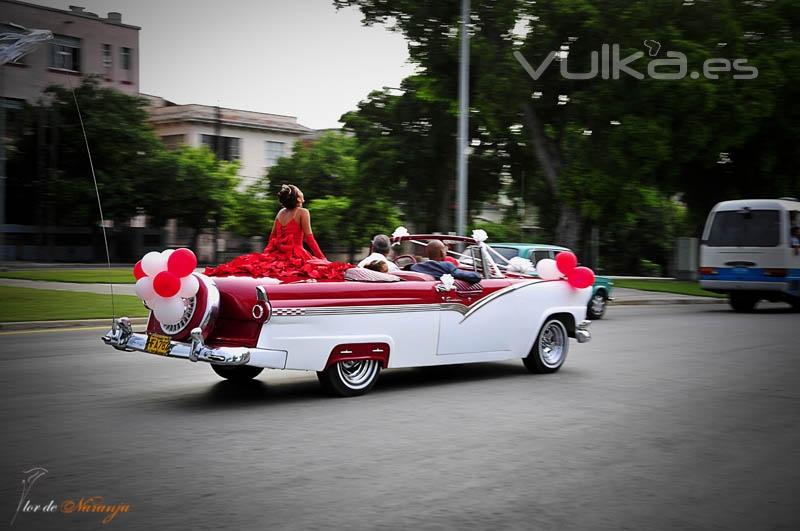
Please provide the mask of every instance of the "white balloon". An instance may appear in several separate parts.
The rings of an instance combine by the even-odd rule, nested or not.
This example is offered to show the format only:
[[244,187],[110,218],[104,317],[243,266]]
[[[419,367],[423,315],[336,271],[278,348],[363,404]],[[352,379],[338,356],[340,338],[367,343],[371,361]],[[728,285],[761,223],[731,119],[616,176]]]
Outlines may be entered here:
[[538,276],[544,280],[555,280],[560,279],[562,275],[558,268],[555,260],[551,259],[543,259],[536,263],[536,268]]
[[174,251],[174,249],[166,249],[160,253],[164,261],[165,266],[164,266],[166,270],[166,267],[167,261],[169,257]]
[[179,323],[183,315],[185,307],[183,301],[180,297],[174,296],[173,297],[167,298],[158,297],[153,302],[153,312],[160,323],[168,325],[173,325]]
[[188,275],[188,276],[181,278],[181,286],[178,295],[183,298],[190,298],[195,296],[198,291],[199,287],[199,282],[197,278],[192,274]]
[[166,260],[160,252],[150,251],[141,260],[143,271],[149,276],[153,277],[166,269]]
[[141,278],[136,282],[135,287],[135,291],[137,295],[141,299],[146,302],[156,297],[156,294],[153,288],[152,283],[152,277],[146,276]]

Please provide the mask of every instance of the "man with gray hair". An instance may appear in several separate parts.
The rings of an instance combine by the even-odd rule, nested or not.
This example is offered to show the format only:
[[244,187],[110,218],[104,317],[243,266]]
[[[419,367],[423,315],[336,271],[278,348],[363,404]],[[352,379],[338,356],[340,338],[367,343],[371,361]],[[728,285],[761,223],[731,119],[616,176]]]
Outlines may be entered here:
[[375,261],[380,261],[388,263],[388,271],[390,272],[400,271],[397,265],[396,265],[387,258],[391,248],[391,242],[388,236],[383,234],[378,234],[373,239],[371,244],[372,252],[371,254],[359,262],[357,266],[362,268]]

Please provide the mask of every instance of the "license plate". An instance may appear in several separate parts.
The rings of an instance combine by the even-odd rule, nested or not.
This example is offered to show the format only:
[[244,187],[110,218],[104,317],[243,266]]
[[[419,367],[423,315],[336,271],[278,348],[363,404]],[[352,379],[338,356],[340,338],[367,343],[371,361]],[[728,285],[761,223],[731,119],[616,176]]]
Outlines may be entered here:
[[171,346],[169,337],[157,334],[148,334],[147,341],[145,345],[145,350],[149,353],[161,355],[168,355]]
[[737,267],[733,269],[734,274],[741,275],[747,275],[749,271],[748,268],[744,267]]

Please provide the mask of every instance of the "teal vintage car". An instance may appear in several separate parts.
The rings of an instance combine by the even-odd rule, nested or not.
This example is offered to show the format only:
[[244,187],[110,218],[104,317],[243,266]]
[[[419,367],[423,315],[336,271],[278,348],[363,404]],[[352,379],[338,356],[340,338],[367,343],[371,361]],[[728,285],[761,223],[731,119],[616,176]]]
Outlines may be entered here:
[[[520,257],[528,259],[535,265],[539,260],[547,258],[554,259],[559,252],[570,250],[564,247],[552,245],[529,243],[491,243],[490,246],[502,256],[508,260],[514,257]],[[592,296],[587,307],[587,319],[601,319],[606,311],[608,301],[613,300],[611,296],[613,291],[614,284],[611,279],[596,275]]]

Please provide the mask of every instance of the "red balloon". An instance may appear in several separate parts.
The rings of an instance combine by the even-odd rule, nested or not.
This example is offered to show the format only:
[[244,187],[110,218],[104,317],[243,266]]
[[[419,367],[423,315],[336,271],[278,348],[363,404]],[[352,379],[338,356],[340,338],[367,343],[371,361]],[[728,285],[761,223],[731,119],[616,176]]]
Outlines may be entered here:
[[141,260],[135,264],[135,265],[133,269],[133,274],[136,280],[138,280],[144,277],[145,276],[147,276],[143,269],[142,270]]
[[559,270],[562,274],[569,276],[574,269],[576,268],[577,264],[577,258],[575,254],[569,251],[563,251],[556,255],[556,263]]
[[169,271],[161,271],[153,278],[153,289],[159,296],[168,298],[173,296],[179,292],[181,284],[180,277]]
[[192,273],[197,266],[197,260],[195,255],[190,249],[184,248],[180,248],[171,253],[167,261],[167,270],[180,278],[187,276]]
[[569,274],[567,280],[574,287],[580,289],[586,288],[593,285],[595,280],[595,276],[592,270],[586,267],[577,267]]

